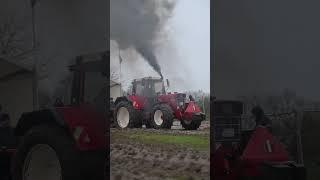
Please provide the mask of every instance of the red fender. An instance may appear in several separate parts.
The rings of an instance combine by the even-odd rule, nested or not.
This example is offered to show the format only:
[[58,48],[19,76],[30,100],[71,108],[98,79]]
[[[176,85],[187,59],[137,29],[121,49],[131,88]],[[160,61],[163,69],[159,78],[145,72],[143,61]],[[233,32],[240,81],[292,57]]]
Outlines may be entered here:
[[138,110],[142,110],[146,105],[146,98],[141,96],[131,95],[128,97],[130,101],[131,101],[134,108],[134,109]]
[[103,115],[96,112],[91,106],[87,105],[81,105],[76,107],[60,107],[56,109],[58,113],[62,115],[64,121],[68,129],[72,136],[75,140],[77,146],[81,151],[106,149],[107,145],[107,131],[106,120]]
[[184,119],[189,120],[191,120],[193,115],[197,113],[201,113],[201,109],[194,103],[196,102],[190,101],[188,104],[188,105],[183,115]]
[[255,131],[253,133],[241,157],[241,159],[243,162],[245,167],[246,167],[244,171],[243,172],[245,176],[258,176],[259,172],[257,168],[261,163],[266,162],[279,162],[277,163],[285,162],[289,160],[287,151],[285,149],[279,141],[275,139],[271,133],[269,132],[267,128],[263,127],[257,127]]

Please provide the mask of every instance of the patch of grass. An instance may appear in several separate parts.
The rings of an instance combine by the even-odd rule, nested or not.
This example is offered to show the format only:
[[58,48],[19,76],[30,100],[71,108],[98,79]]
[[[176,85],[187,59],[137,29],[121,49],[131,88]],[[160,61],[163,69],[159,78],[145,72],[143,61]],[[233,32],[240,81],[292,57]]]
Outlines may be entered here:
[[134,141],[145,144],[156,145],[172,145],[183,148],[189,148],[197,150],[209,150],[210,148],[210,143],[209,136],[199,135],[192,135],[178,134],[180,135],[174,134],[167,134],[151,133],[147,133],[143,132],[145,133],[120,133],[114,134],[112,135],[114,140],[127,140]]
[[209,150],[209,137],[202,136],[196,135],[179,135],[161,134],[157,134],[146,133],[142,134],[134,134],[129,137],[131,138],[141,142],[151,144],[162,144],[164,145],[169,144],[184,147],[188,147],[199,150]]

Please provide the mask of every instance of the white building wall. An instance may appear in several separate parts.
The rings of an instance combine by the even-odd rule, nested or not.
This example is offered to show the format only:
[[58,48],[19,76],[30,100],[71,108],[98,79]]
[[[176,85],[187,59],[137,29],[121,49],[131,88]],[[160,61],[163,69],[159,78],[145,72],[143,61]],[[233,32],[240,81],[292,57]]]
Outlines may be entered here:
[[120,85],[116,85],[110,88],[110,97],[114,99],[115,101],[116,98],[121,96],[121,86]]
[[17,123],[18,120],[24,112],[29,112],[33,111],[33,85],[32,87],[33,77],[31,73],[30,74],[26,74],[20,75],[12,79],[4,81],[0,81],[0,104],[2,105],[3,109],[4,112],[9,114],[11,121],[11,126],[14,127]]

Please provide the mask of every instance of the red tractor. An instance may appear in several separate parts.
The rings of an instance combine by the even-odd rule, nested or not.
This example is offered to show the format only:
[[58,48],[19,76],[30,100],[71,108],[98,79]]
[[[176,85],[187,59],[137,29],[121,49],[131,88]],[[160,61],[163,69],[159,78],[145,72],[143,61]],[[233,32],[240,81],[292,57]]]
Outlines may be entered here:
[[[137,79],[132,82],[132,93],[127,96],[116,98],[114,116],[116,126],[120,128],[141,128],[144,123],[147,128],[164,129],[170,129],[174,119],[180,120],[183,127],[188,130],[197,130],[201,124],[201,121],[205,119],[205,115],[201,111],[199,107],[195,103],[191,95],[189,103],[187,101],[186,94],[180,93],[166,93],[166,89],[162,78],[156,78],[146,77],[148,78]],[[167,86],[169,86],[169,82],[167,79]]]
[[51,108],[46,108],[31,112],[27,112],[23,113],[17,125],[10,130],[4,131],[1,128],[2,137],[6,137],[7,142],[2,141],[0,154],[4,157],[10,157],[12,169],[12,175],[14,180],[42,180],[46,179],[57,180],[68,180],[75,179],[79,180],[92,179],[104,179],[105,173],[109,172],[106,170],[107,162],[107,125],[105,117],[106,109],[106,95],[108,88],[106,81],[108,57],[108,52],[92,56],[80,56],[76,59],[77,63],[69,68],[73,75],[73,77],[70,90],[71,94],[69,103],[63,102],[58,98],[56,102]]
[[229,101],[215,100],[213,106],[213,113],[214,117],[213,126],[213,146],[211,150],[213,154],[212,162],[211,166],[212,168],[214,179],[229,180],[251,179],[280,180],[304,180],[306,177],[306,171],[303,164],[290,161],[288,153],[281,143],[275,138],[267,127],[261,126],[257,126],[254,130],[244,131],[241,129],[241,125],[243,110],[243,103],[238,101]]

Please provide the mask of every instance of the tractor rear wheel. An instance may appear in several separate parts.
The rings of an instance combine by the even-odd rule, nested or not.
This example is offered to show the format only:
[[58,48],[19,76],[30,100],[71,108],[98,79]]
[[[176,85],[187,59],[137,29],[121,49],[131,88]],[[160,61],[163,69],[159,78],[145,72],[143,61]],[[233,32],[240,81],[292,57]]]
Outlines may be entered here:
[[116,128],[117,127],[122,129],[127,128],[141,128],[142,126],[142,113],[134,109],[132,105],[127,101],[123,101],[121,102],[120,102],[116,105],[115,116],[114,116]]
[[[98,166],[102,166],[103,158],[97,156],[97,162],[83,162],[81,154],[77,149],[72,138],[67,133],[64,129],[54,125],[42,125],[34,127],[28,131],[21,141],[18,147],[17,152],[14,158],[13,169],[13,180],[42,180],[46,179],[55,180],[63,180],[76,179],[80,180],[88,178],[90,170],[92,171],[91,175],[96,175],[100,174],[100,179],[104,176],[102,168],[98,171]],[[85,163],[95,164],[95,167],[84,167]],[[89,152],[90,157],[96,156],[96,154],[90,154]]]
[[181,124],[184,129],[189,130],[196,130],[200,127],[202,119],[202,118],[197,116],[193,116],[191,120],[187,121],[189,120],[181,120]]
[[152,116],[150,119],[150,124],[153,128],[158,129],[170,129],[173,123],[174,115],[173,117],[173,112],[170,106],[166,104],[158,104],[156,105],[155,105],[152,111]]

